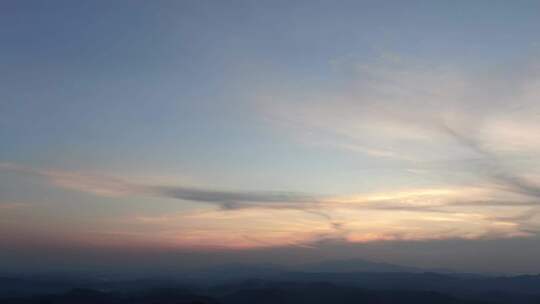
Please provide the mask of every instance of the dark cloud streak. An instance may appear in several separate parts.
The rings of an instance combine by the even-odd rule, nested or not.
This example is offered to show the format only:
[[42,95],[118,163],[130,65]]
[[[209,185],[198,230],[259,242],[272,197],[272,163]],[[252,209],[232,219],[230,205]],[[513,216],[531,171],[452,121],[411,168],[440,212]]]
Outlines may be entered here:
[[307,205],[311,206],[317,203],[319,198],[309,195],[290,192],[251,192],[229,191],[218,191],[184,187],[157,187],[150,187],[151,192],[163,197],[199,202],[215,204],[226,210],[254,207],[264,205],[270,207],[273,203],[276,208],[282,208],[287,207],[293,209],[302,209]]
[[500,186],[504,190],[536,198],[540,198],[540,185],[534,184],[505,167],[503,163],[497,158],[495,154],[489,151],[483,147],[482,143],[473,136],[468,136],[463,133],[461,133],[445,124],[441,124],[441,130],[462,145],[477,153],[483,157],[483,161],[477,163],[481,170],[486,176]]

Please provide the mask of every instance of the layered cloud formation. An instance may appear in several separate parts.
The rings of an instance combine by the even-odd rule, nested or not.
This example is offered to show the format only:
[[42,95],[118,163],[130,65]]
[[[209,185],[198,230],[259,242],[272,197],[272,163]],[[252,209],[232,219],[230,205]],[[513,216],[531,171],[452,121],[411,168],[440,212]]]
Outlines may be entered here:
[[[163,238],[164,243],[188,246],[254,247],[291,245],[308,246],[323,239],[337,239],[352,242],[391,240],[420,240],[454,238],[475,238],[524,237],[536,235],[540,226],[540,182],[538,169],[540,145],[540,110],[537,99],[540,94],[540,73],[533,61],[521,70],[520,76],[509,78],[503,68],[489,75],[453,67],[407,63],[395,56],[362,66],[349,59],[332,63],[338,71],[346,68],[352,76],[340,89],[315,89],[304,92],[273,88],[273,92],[258,92],[254,98],[259,114],[267,119],[270,128],[287,133],[288,139],[315,150],[320,149],[344,153],[358,162],[358,167],[371,166],[369,174],[358,176],[364,179],[378,179],[376,190],[359,189],[353,192],[327,194],[328,190],[300,192],[282,191],[223,190],[218,187],[195,187],[183,185],[162,185],[84,172],[34,168],[12,163],[3,163],[0,168],[5,171],[42,177],[57,188],[72,190],[104,197],[145,198],[175,200],[192,204],[187,210],[156,215],[133,214],[122,220],[138,227],[145,227],[135,238]],[[395,178],[405,175],[406,180]]]

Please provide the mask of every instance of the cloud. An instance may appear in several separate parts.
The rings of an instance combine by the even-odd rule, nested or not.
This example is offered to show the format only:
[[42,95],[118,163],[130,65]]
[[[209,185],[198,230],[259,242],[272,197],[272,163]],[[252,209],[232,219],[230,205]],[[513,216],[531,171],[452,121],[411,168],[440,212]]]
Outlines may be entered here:
[[249,192],[219,191],[181,187],[158,187],[151,187],[153,192],[166,197],[199,202],[204,202],[218,205],[225,209],[235,209],[258,206],[261,204],[267,204],[264,206],[271,207],[267,205],[272,203],[274,208],[298,208],[301,206],[316,204],[320,198],[308,195],[289,192]]
[[[454,131],[475,136],[483,148],[495,153],[504,153],[506,157],[526,157],[537,166],[539,161],[540,141],[536,135],[540,132],[540,107],[537,101],[540,94],[540,70],[534,59],[525,67],[507,67],[485,72],[456,66],[439,64],[426,64],[411,58],[397,61],[381,59],[365,64],[352,60],[340,63],[354,68],[354,74],[347,73],[347,82],[341,83],[335,88],[331,86],[320,89],[316,86],[305,91],[280,90],[274,86],[271,92],[258,92],[261,111],[272,123],[301,143],[338,149],[361,156],[385,161],[388,166],[409,166],[413,171],[426,162],[456,160],[464,161],[478,154],[477,148],[469,146],[478,142],[463,142],[456,144]],[[447,126],[453,130],[444,130]]]
[[0,164],[1,169],[36,175],[44,177],[54,185],[62,188],[74,190],[101,196],[134,196],[138,195],[207,203],[219,206],[223,209],[228,210],[256,207],[283,209],[302,209],[307,208],[318,203],[321,197],[299,193],[274,191],[225,191],[183,186],[148,185],[129,182],[123,179],[104,175],[46,169],[37,169],[10,163]]
[[468,74],[452,66],[427,66],[420,64],[405,64],[393,62],[378,62],[358,66],[356,62],[351,62],[356,68],[355,76],[337,90],[319,90],[315,87],[311,92],[302,92],[278,91],[260,95],[261,110],[276,125],[282,127],[302,142],[323,145],[365,155],[369,157],[413,161],[435,159],[439,151],[443,153],[448,141],[434,127],[434,123],[448,117],[460,117],[462,107],[473,86],[468,83]]
[[225,191],[182,186],[149,185],[134,183],[118,178],[109,176],[59,170],[49,170],[35,169],[14,164],[4,165],[1,168],[42,176],[46,178],[55,186],[101,196],[147,196],[205,203],[219,206],[222,210],[234,210],[248,208],[282,209],[305,210],[329,220],[332,218],[323,212],[325,209],[338,208],[350,208],[382,210],[392,210],[432,212],[449,212],[441,209],[445,207],[472,205],[470,206],[528,206],[535,203],[532,201],[523,201],[513,196],[514,201],[497,199],[494,197],[501,197],[502,193],[492,193],[489,188],[476,187],[430,188],[395,191],[346,196],[333,196],[293,192],[271,191]]
[[[477,238],[489,235],[510,236],[521,236],[533,233],[535,218],[519,217],[524,208],[530,208],[535,201],[522,193],[508,192],[501,187],[464,187],[426,188],[367,193],[345,196],[330,196],[292,192],[268,191],[228,191],[182,186],[170,186],[135,183],[119,178],[96,174],[58,170],[30,168],[13,164],[0,166],[1,169],[44,177],[54,186],[107,197],[130,196],[152,197],[195,202],[219,207],[210,210],[196,209],[178,214],[164,214],[156,216],[138,215],[126,222],[153,228],[137,238],[160,234],[162,242],[187,246],[226,244],[221,234],[230,234],[231,246],[247,247],[252,246],[294,244],[305,246],[327,239],[340,239],[356,242],[383,240],[416,239],[432,239],[462,237]],[[236,238],[231,235],[243,235],[248,237]],[[299,224],[302,219],[310,219],[305,223]],[[511,211],[502,208],[513,208]]]
[[0,202],[0,210],[6,210],[4,211],[10,210],[14,210],[28,207],[29,205],[28,203],[14,202]]
[[[444,131],[462,145],[469,148],[483,157],[482,162],[478,164],[482,170],[479,172],[482,172],[490,179],[496,183],[505,190],[521,194],[535,198],[540,199],[540,183],[535,183],[521,176],[517,173],[513,172],[504,165],[502,160],[497,157],[496,155],[484,148],[481,142],[472,136],[468,136],[453,129],[447,126],[443,126],[442,130]],[[538,205],[540,205],[540,201],[538,201]]]
[[[428,64],[409,58],[405,60],[387,60],[383,58],[367,63],[360,63],[353,60],[341,61],[339,66],[347,66],[347,81],[335,87],[329,86],[319,89],[315,86],[305,91],[291,91],[272,88],[272,92],[259,92],[262,112],[274,125],[283,129],[300,143],[316,147],[325,146],[343,150],[358,158],[358,166],[371,166],[371,159],[377,159],[376,165],[386,169],[371,173],[379,180],[390,180],[401,172],[414,172],[414,178],[408,177],[415,182],[427,180],[430,184],[470,185],[488,188],[495,194],[488,199],[473,196],[428,206],[409,206],[400,202],[381,202],[363,208],[433,212],[443,212],[449,206],[503,207],[540,206],[540,157],[540,141],[537,136],[540,132],[540,107],[537,101],[540,94],[540,70],[534,57],[527,66],[508,66],[486,72],[465,67],[439,64]],[[509,199],[507,192],[516,194]]]

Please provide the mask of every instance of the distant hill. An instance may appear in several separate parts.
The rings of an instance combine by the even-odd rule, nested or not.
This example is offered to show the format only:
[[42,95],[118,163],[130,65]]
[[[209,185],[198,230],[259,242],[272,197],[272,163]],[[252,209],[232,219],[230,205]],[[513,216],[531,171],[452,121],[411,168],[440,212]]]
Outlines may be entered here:
[[403,266],[387,263],[373,262],[362,259],[347,259],[345,260],[328,260],[315,263],[310,263],[299,265],[296,269],[307,272],[336,272],[340,273],[345,272],[411,272],[409,273],[425,272],[429,270],[413,267]]
[[[63,279],[59,277],[34,277],[30,276],[18,277],[0,277],[0,303],[16,303],[20,304],[47,303],[51,304],[74,303],[80,304],[89,303],[136,303],[144,304],[159,303],[164,304],[195,303],[220,304],[265,303],[366,303],[389,304],[426,303],[445,304],[478,304],[483,303],[506,304],[540,304],[540,275],[530,275],[498,277],[469,274],[421,272],[407,267],[358,260],[354,263],[343,261],[300,265],[297,269],[308,269],[312,271],[303,271],[284,269],[274,265],[255,265],[233,264],[213,268],[194,276],[190,274],[179,274],[172,279],[154,278],[123,280],[110,280],[68,277]],[[346,269],[362,269],[367,271],[357,271],[347,272]],[[329,272],[314,270],[334,270]]]
[[297,272],[322,273],[343,273],[358,272],[381,273],[422,273],[426,272],[451,273],[452,271],[444,269],[426,269],[415,267],[404,266],[387,263],[373,262],[362,259],[348,259],[344,260],[327,260],[319,262],[301,264],[292,266],[279,265],[275,264],[246,264],[240,263],[220,265],[189,273],[194,278],[203,278],[217,280],[222,280],[254,278],[262,278],[277,275],[282,273]]
[[314,304],[336,303],[345,304],[371,303],[384,304],[426,304],[430,303],[443,304],[479,304],[485,302],[479,302],[472,300],[463,300],[447,295],[434,292],[402,291],[375,291],[343,286],[338,286],[327,283],[318,283],[304,284],[292,283],[287,285],[281,284],[255,289],[241,289],[226,296],[221,299],[223,304],[249,304],[253,303],[266,304],[301,304],[305,303]]
[[354,304],[362,303],[371,304],[463,304],[487,304],[487,302],[459,299],[455,297],[435,292],[401,291],[375,291],[343,286],[338,286],[327,283],[276,283],[260,288],[251,288],[240,285],[229,293],[220,296],[216,295],[210,296],[169,289],[161,289],[131,293],[118,293],[104,292],[87,289],[75,289],[63,294],[37,296],[22,298],[5,298],[0,300],[4,304],[129,304],[247,304],[257,303],[262,304]]
[[507,277],[499,277],[477,276],[466,274],[412,273],[387,272],[383,273],[352,272],[348,273],[318,273],[297,272],[284,274],[277,280],[286,280],[294,282],[326,282],[343,286],[353,286],[366,289],[375,290],[427,291],[431,291],[460,296],[468,298],[486,300],[504,303],[540,303],[540,275],[530,275]]

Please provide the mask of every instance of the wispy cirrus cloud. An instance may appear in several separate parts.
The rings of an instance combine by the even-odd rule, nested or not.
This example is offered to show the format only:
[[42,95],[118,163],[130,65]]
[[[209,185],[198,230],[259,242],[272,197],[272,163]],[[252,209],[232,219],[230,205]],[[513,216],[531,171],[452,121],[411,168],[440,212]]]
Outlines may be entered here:
[[27,203],[15,202],[0,202],[0,210],[15,210],[27,207],[31,205]]
[[534,205],[536,201],[526,200],[528,196],[536,194],[529,191],[508,191],[515,192],[525,196],[514,196],[500,192],[494,193],[488,184],[483,187],[462,187],[430,188],[370,193],[349,196],[310,194],[295,192],[273,191],[226,191],[183,186],[150,185],[131,182],[124,179],[109,176],[70,171],[32,168],[14,164],[1,164],[0,169],[11,170],[44,177],[54,186],[66,189],[74,190],[101,196],[150,196],[213,204],[227,210],[247,208],[290,209],[321,209],[333,207],[359,208],[366,209],[397,209],[416,211],[424,210],[427,212],[436,211],[443,207],[471,205],[482,206],[527,206]]
[[321,197],[306,194],[280,191],[225,191],[183,186],[148,185],[131,182],[120,178],[103,175],[59,170],[39,169],[8,163],[0,164],[1,169],[36,175],[44,177],[53,185],[61,188],[75,190],[101,196],[146,196],[166,198],[205,203],[216,205],[224,209],[237,209],[255,207],[301,209],[318,203]]
[[[537,101],[540,94],[540,70],[536,61],[530,59],[530,64],[521,66],[507,66],[487,73],[462,66],[439,65],[435,64],[426,65],[414,60],[382,60],[369,64],[359,64],[350,59],[339,64],[348,70],[347,83],[321,89],[314,87],[304,91],[271,88],[270,92],[258,91],[261,111],[274,126],[282,129],[299,143],[317,148],[323,146],[341,150],[357,156],[358,166],[371,166],[371,160],[377,160],[376,164],[390,170],[381,170],[372,174],[379,178],[387,176],[390,181],[397,172],[414,172],[414,178],[409,179],[425,184],[423,178],[438,187],[447,189],[458,188],[456,192],[416,195],[407,195],[370,200],[360,196],[334,204],[331,208],[343,208],[343,203],[351,202],[347,208],[385,212],[408,212],[425,217],[455,219],[457,214],[475,214],[484,219],[498,219],[499,228],[536,234],[539,220],[536,214],[540,207],[540,180],[539,159],[540,143],[536,135],[540,133],[540,108]],[[462,231],[463,235],[479,235],[474,233],[470,234]],[[484,189],[470,192],[471,188]],[[329,200],[338,201],[335,196]]]
[[383,58],[370,64],[360,64],[351,59],[341,64],[355,71],[347,77],[347,82],[335,89],[313,89],[303,92],[277,89],[272,86],[272,92],[258,92],[262,113],[277,126],[283,128],[300,142],[316,146],[323,145],[374,158],[393,159],[412,165],[421,162],[471,158],[471,151],[460,144],[456,145],[455,138],[440,126],[445,125],[464,133],[476,135],[487,150],[497,153],[534,157],[540,149],[540,142],[536,136],[540,131],[538,97],[540,93],[540,70],[534,59],[527,67],[508,67],[493,71],[488,74],[461,66],[426,64],[412,60],[387,60]]
[[[53,186],[103,196],[142,196],[190,201],[219,207],[211,210],[153,215],[137,215],[126,222],[145,227],[153,227],[151,234],[161,234],[164,242],[194,246],[198,242],[210,246],[223,243],[222,234],[247,236],[240,239],[230,236],[231,246],[262,246],[263,242],[275,246],[284,244],[306,246],[318,240],[330,238],[361,242],[379,240],[452,238],[466,236],[470,238],[488,236],[521,236],[533,233],[535,217],[519,217],[521,213],[534,206],[535,202],[522,193],[506,192],[496,187],[457,187],[413,189],[342,196],[331,196],[273,191],[226,191],[180,186],[147,185],[109,176],[59,170],[42,170],[11,164],[3,164],[0,168],[45,177]],[[306,223],[301,225],[301,219],[306,219]]]

